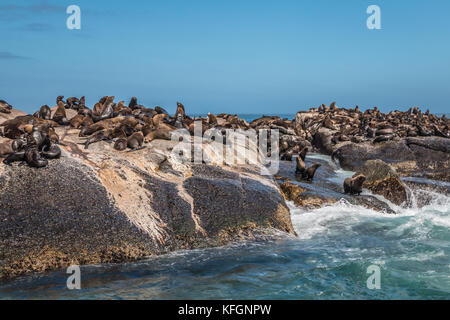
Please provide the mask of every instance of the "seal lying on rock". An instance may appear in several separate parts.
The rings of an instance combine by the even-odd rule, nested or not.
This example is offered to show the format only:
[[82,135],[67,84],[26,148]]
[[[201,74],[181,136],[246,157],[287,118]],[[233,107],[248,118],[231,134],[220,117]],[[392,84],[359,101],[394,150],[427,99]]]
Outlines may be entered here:
[[59,147],[51,141],[48,132],[49,127],[40,128],[37,126],[33,126],[31,133],[27,134],[25,139],[16,139],[12,144],[12,148],[14,152],[9,155],[3,162],[8,165],[17,161],[25,161],[29,166],[39,168],[47,166],[48,162],[48,159],[56,159],[60,157],[61,151]]
[[366,179],[367,178],[363,175],[359,175],[353,178],[349,178],[345,179],[344,184],[344,192],[347,194],[356,195],[360,195],[362,192],[362,188],[363,184]]

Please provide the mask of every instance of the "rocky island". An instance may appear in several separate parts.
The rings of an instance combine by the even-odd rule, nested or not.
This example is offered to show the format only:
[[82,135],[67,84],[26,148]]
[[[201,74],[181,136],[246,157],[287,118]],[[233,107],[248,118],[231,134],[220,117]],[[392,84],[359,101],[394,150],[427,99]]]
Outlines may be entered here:
[[[33,116],[17,110],[4,101],[0,101],[0,155],[4,160],[0,167],[0,277],[11,277],[26,273],[60,269],[75,264],[79,265],[131,261],[180,249],[190,249],[223,245],[241,240],[265,241],[295,235],[286,201],[292,201],[298,207],[317,208],[342,199],[388,213],[396,213],[380,197],[397,206],[408,206],[412,186],[436,188],[430,181],[450,182],[450,120],[416,109],[383,113],[376,109],[340,108],[334,103],[298,112],[293,120],[272,116],[264,116],[249,123],[236,115],[222,114],[193,118],[188,116],[183,105],[178,102],[176,113],[171,117],[162,107],[148,108],[139,104],[134,97],[127,106],[124,101],[114,102],[114,96],[105,96],[91,109],[85,105],[85,99],[72,97],[65,100],[59,96],[54,107],[43,106]],[[246,144],[242,146],[254,161],[241,163],[222,161],[217,151],[227,147],[220,141],[201,142],[202,153],[209,158],[198,163],[178,161],[173,151],[179,143],[171,138],[173,132],[184,130],[189,134],[189,146],[195,139],[195,123],[200,124],[201,135],[210,130],[278,130],[278,147],[269,144],[269,152],[281,159],[278,173],[271,175],[263,174],[264,163],[260,150]],[[338,167],[366,177],[360,186],[371,193],[359,195],[344,194],[343,180],[334,181],[331,172]],[[296,161],[303,154],[304,168],[318,165],[317,173],[310,180],[296,174]]]

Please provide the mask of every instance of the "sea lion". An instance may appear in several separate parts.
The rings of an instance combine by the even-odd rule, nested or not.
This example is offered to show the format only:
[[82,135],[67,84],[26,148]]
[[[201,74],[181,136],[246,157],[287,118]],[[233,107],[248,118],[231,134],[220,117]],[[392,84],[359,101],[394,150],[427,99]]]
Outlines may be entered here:
[[214,114],[208,113],[208,122],[210,126],[214,126],[218,124],[218,122],[217,118]]
[[56,159],[60,158],[61,154],[61,150],[58,145],[54,144],[55,143],[51,143],[47,145],[45,145],[42,149],[42,154],[45,158],[50,159]]
[[294,151],[293,148],[289,150],[281,155],[280,160],[283,161],[292,161]]
[[99,101],[100,104],[104,104],[108,98],[110,96],[103,96]]
[[179,102],[177,102],[177,108],[175,113],[174,118],[177,119],[178,114],[181,114],[182,120],[183,122],[186,116],[185,109],[183,104]]
[[56,122],[61,125],[66,125],[70,124],[68,120],[67,121],[66,110],[64,104],[61,100],[60,102],[59,100],[57,109],[54,115],[53,116],[52,120]]
[[338,107],[337,109],[336,102],[333,101],[330,105],[330,111],[337,111]]
[[394,130],[391,128],[385,128],[387,129],[382,129],[376,130],[375,136],[376,134],[376,136],[380,136],[394,134]]
[[299,153],[299,157],[304,161],[305,161],[306,156],[309,150],[309,148],[308,147],[304,147],[304,149],[303,147]]
[[43,105],[40,109],[38,115],[39,118],[46,120],[50,120],[51,118],[51,110],[48,105]]
[[137,104],[137,99],[136,97],[132,97],[129,103],[128,108],[131,108],[129,109],[134,110],[136,108]]
[[59,136],[53,128],[49,127],[46,128],[48,129],[45,129],[50,141],[53,143],[57,144],[61,144],[59,138]]
[[78,108],[79,100],[78,98],[74,97],[70,97],[66,99],[66,103],[68,107],[68,108],[72,109],[76,109]]
[[153,130],[146,134],[144,130],[145,138],[145,142],[148,143],[156,139],[169,140],[171,140],[171,132],[173,132],[173,130],[164,129],[158,128],[160,129]]
[[86,115],[83,120],[81,124],[81,127],[87,127],[94,124],[94,122],[92,118],[90,117],[92,116]]
[[8,114],[12,112],[11,111],[13,107],[8,103],[4,100],[0,100],[0,113],[4,113]]
[[84,149],[88,149],[89,145],[93,143],[105,140],[111,140],[112,136],[113,129],[104,129],[100,131],[98,131],[96,132],[87,139],[84,144]]
[[114,96],[110,96],[108,97],[104,97],[100,100],[106,99],[104,103],[99,102],[94,106],[94,110],[92,112],[92,116],[91,116],[94,122],[98,122],[109,118],[112,118],[114,113],[113,105],[114,105],[113,101],[115,97]]
[[25,151],[24,158],[27,163],[30,167],[40,168],[44,167],[48,165],[48,160],[42,157],[38,150],[34,148],[30,148]]
[[159,106],[157,106],[153,109],[159,114],[164,114],[168,115],[168,112],[163,108]]
[[80,128],[85,118],[85,116],[80,114],[78,114],[69,121],[72,127],[76,129]]
[[10,165],[14,162],[23,161],[25,160],[25,151],[21,151],[19,152],[15,152],[10,154],[7,158],[3,160],[3,163],[6,165]]
[[56,100],[56,104],[58,104],[61,100],[61,102],[65,102],[63,101],[64,97],[65,96],[57,96]]
[[144,137],[143,133],[139,131],[131,135],[127,140],[127,146],[132,150],[130,151],[135,151],[143,148]]
[[111,140],[115,138],[126,138],[127,136],[125,131],[124,130],[124,125],[121,125],[113,127],[112,124],[109,128],[100,130],[89,136],[85,143],[84,142],[85,149],[88,149],[89,145],[93,143],[105,140]]
[[161,113],[163,114],[158,114],[153,117],[152,120],[154,127],[159,127],[162,123],[164,119],[167,119],[167,114]]
[[353,178],[349,178],[345,179],[344,184],[344,192],[347,194],[356,195],[360,195],[362,192],[362,188],[363,184],[366,179],[367,178],[363,175],[359,175]]
[[315,163],[307,169],[304,175],[304,178],[309,181],[312,181],[316,172],[316,170],[322,165],[318,163]]
[[26,140],[22,138],[18,139],[15,139],[11,144],[12,149],[14,153],[15,152],[22,151],[26,145]]
[[120,123],[123,119],[122,117],[117,117],[110,119],[106,119],[90,125],[88,126],[83,126],[83,127],[80,131],[79,136],[82,137],[88,136],[98,131],[106,129],[112,129],[116,124]]
[[378,142],[383,142],[392,140],[395,136],[392,134],[388,134],[386,135],[378,136],[373,140],[373,144],[380,143]]
[[307,168],[305,163],[300,156],[296,158],[296,169],[295,173],[296,175],[300,175],[302,179],[310,181],[312,181],[314,177],[316,170],[322,165],[318,163],[317,163]]
[[114,145],[114,149],[119,150],[117,151],[122,151],[126,149],[127,147],[127,139],[125,138],[120,138],[118,139],[117,139]]

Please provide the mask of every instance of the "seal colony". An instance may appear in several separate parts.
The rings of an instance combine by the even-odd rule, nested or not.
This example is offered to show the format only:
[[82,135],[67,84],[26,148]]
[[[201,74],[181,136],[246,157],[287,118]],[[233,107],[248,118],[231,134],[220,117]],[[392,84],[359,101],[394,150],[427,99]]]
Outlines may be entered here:
[[[449,134],[447,118],[423,114],[428,120],[421,130],[406,121],[420,116],[420,111],[396,115],[402,123],[387,131],[381,124],[388,115],[365,114],[357,109],[321,108],[298,112],[294,119],[266,116],[248,122],[232,114],[211,114],[191,119],[182,103],[178,103],[170,115],[161,107],[149,108],[135,98],[126,103],[106,95],[88,107],[84,98],[70,97],[66,99],[61,96],[51,104],[36,108],[36,113],[26,114],[3,103],[4,111],[0,115],[0,156],[7,164],[0,163],[1,242],[0,277],[14,277],[24,273],[63,269],[71,265],[129,262],[173,251],[220,246],[243,240],[268,241],[295,234],[287,201],[305,210],[331,205],[341,200],[388,214],[398,213],[385,199],[397,206],[408,207],[412,198],[419,206],[430,201],[415,190],[404,177],[424,177],[423,172],[444,173],[434,180],[447,180],[450,166],[450,139],[436,135],[433,123],[443,135]],[[255,141],[238,145],[256,162],[244,163],[223,162],[217,148],[221,147],[220,141],[207,141],[203,146],[205,164],[180,163],[173,152],[179,146],[177,139],[170,139],[174,128],[194,133],[193,120],[202,123],[194,127],[196,132],[210,128],[261,129],[269,130],[271,142],[274,135],[273,129],[278,129],[281,152],[267,157],[272,161],[279,155],[284,161],[277,163],[278,173],[271,175],[262,174],[263,162]],[[332,155],[339,161],[342,169],[353,171],[367,179],[353,177],[343,184],[342,172],[327,158],[316,153]],[[400,137],[402,124],[417,130],[417,137]],[[398,161],[404,161],[413,172],[399,171]],[[395,135],[386,141],[374,141],[379,136]],[[427,129],[433,135],[421,137]],[[434,190],[432,181],[425,186]],[[347,131],[349,141],[341,135]],[[360,126],[364,120],[368,128]],[[228,144],[222,148],[228,153]]]
[[[301,180],[312,181],[321,164],[316,163],[307,167],[304,159],[309,150],[331,155],[334,160],[339,155],[339,147],[347,143],[359,144],[368,142],[376,145],[406,137],[433,137],[450,138],[449,121],[444,115],[439,117],[427,111],[423,113],[418,107],[410,108],[407,112],[395,111],[383,114],[377,107],[361,112],[358,106],[354,108],[339,108],[334,101],[328,106],[323,104],[317,108],[311,108],[307,111],[299,111],[294,120],[282,119],[277,116],[263,116],[249,123],[235,115],[223,113],[216,115],[208,113],[207,117],[192,118],[187,115],[184,105],[178,101],[175,114],[171,116],[165,109],[159,106],[148,108],[138,103],[138,99],[134,96],[127,105],[125,101],[115,102],[115,96],[103,96],[92,109],[87,106],[85,97],[70,97],[64,100],[64,96],[57,96],[55,107],[43,106],[32,115],[17,116],[0,124],[0,135],[8,139],[0,145],[0,156],[5,158],[2,163],[10,165],[14,162],[21,162],[37,168],[45,167],[50,159],[58,159],[61,155],[60,145],[64,145],[55,130],[56,127],[66,127],[79,130],[79,137],[84,139],[83,145],[86,150],[91,145],[100,141],[112,142],[115,150],[131,152],[145,148],[147,144],[156,139],[171,140],[171,132],[184,128],[194,135],[194,121],[201,121],[203,134],[207,129],[240,129],[245,130],[278,129],[280,133],[280,160],[296,161],[296,177]],[[343,186],[346,193],[360,194],[364,177],[355,177],[356,180],[346,181]],[[0,100],[0,113],[10,114],[13,107],[4,100]]]

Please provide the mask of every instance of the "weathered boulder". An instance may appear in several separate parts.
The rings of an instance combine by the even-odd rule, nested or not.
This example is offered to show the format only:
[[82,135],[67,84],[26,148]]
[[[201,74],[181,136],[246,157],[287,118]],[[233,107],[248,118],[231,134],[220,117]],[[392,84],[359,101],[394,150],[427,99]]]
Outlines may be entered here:
[[315,134],[313,138],[312,144],[322,153],[326,154],[327,155],[331,155],[333,152],[333,147],[332,143],[333,131],[327,128],[321,127]]
[[407,193],[406,188],[399,176],[391,166],[381,160],[368,160],[364,165],[357,170],[355,176],[361,174],[367,177],[362,187],[369,189],[375,194],[381,195],[388,200],[397,205],[400,205],[406,202],[407,198]]
[[342,168],[349,170],[356,171],[368,160],[380,159],[389,164],[402,176],[422,176],[439,180],[450,181],[450,139],[438,137],[419,137],[415,138],[409,137],[408,138],[392,141],[385,142],[375,145],[371,143],[349,143],[342,146],[333,153],[333,158],[338,159]]
[[280,186],[286,199],[293,202],[297,207],[307,209],[313,209],[322,207],[327,204],[335,203],[339,199],[328,198],[321,196],[317,193],[311,192],[297,184],[288,181],[284,181]]
[[80,149],[77,131],[57,128],[64,146],[62,159],[49,161],[48,168],[36,169],[14,163],[11,167],[0,164],[0,277],[7,277],[34,271],[55,270],[73,264],[91,264],[130,261],[179,249],[222,245],[241,239],[268,239],[288,233],[294,234],[289,211],[276,183],[271,176],[262,176],[257,165],[222,166],[201,164],[196,165],[176,162],[172,154],[175,142],[155,140],[144,149],[134,152],[121,152],[114,150],[111,144],[102,142],[91,145],[89,150]]

